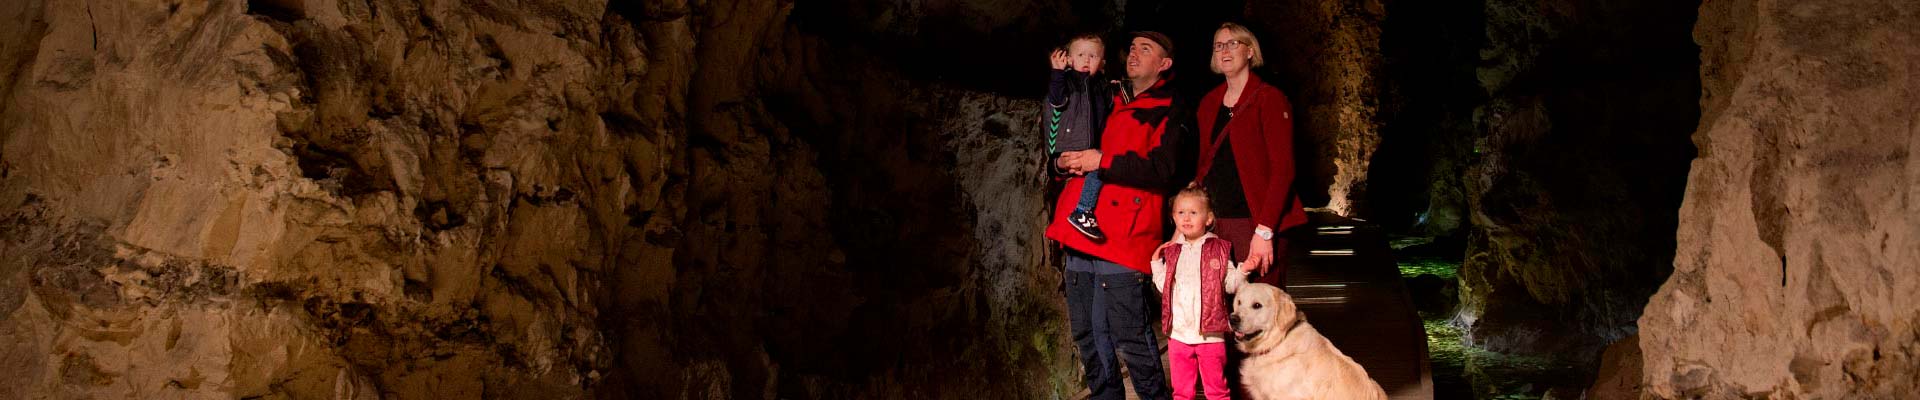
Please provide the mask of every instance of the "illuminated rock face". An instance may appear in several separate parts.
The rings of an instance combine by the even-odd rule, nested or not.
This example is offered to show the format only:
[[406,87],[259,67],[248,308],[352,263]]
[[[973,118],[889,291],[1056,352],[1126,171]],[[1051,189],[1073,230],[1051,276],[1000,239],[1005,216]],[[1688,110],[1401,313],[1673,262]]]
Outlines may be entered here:
[[1898,398],[1920,393],[1920,263],[1920,200],[1920,165],[1911,154],[1920,153],[1920,108],[1920,36],[1920,11],[1912,2],[1867,0],[1823,3],[1747,1],[1706,2],[1693,34],[1702,46],[1703,114],[1694,138],[1701,156],[1693,162],[1681,211],[1673,275],[1647,305],[1640,322],[1645,384],[1650,394],[1657,397]]
[[1296,188],[1302,191],[1303,200],[1309,207],[1325,207],[1337,214],[1371,218],[1367,204],[1369,167],[1381,142],[1381,117],[1384,58],[1381,48],[1381,25],[1389,9],[1380,0],[1294,0],[1273,2],[1248,2],[1245,20],[1261,39],[1270,82],[1286,92],[1295,108],[1296,151],[1301,173]]
[[[543,398],[898,398],[943,392],[1004,399],[1070,393],[1077,378],[1046,243],[1034,103],[971,86],[942,86],[855,46],[831,46],[793,21],[794,3],[758,1],[472,2],[263,0],[244,2],[6,2],[0,13],[0,280],[0,398],[130,397]],[[951,10],[930,10],[928,23],[951,23]],[[981,21],[983,32],[1020,21]]]

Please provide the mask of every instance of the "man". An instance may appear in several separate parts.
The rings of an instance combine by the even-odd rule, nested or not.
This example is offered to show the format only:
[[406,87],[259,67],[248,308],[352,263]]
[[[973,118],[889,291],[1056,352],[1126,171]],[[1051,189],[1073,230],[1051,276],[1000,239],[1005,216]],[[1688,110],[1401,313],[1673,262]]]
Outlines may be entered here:
[[1164,198],[1181,184],[1179,164],[1188,124],[1174,112],[1174,89],[1167,83],[1172,65],[1172,40],[1162,33],[1147,31],[1133,33],[1126,60],[1126,75],[1096,149],[1062,153],[1054,166],[1079,174],[1099,170],[1106,184],[1099,194],[1096,217],[1108,231],[1104,241],[1093,240],[1075,230],[1067,219],[1080,198],[1078,178],[1069,181],[1059,198],[1047,236],[1065,247],[1067,299],[1072,333],[1081,358],[1092,400],[1125,398],[1117,359],[1124,358],[1140,399],[1168,399],[1170,394],[1160,359],[1160,349],[1150,323],[1160,314],[1147,312],[1159,303],[1150,282],[1150,254],[1164,239]]

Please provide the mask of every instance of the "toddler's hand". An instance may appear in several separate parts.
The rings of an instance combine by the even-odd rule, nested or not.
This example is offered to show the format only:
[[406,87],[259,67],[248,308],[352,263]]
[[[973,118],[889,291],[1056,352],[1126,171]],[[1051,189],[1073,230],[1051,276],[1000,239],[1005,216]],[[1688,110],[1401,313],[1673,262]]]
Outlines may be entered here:
[[1050,61],[1052,69],[1057,70],[1061,70],[1070,66],[1070,60],[1065,50],[1061,49],[1055,49],[1050,56]]

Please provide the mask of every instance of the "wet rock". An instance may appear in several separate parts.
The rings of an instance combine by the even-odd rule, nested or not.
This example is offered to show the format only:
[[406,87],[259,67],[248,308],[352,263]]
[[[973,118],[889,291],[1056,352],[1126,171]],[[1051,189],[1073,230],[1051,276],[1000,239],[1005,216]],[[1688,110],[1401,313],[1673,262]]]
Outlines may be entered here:
[[1443,278],[1432,274],[1423,274],[1405,280],[1407,286],[1417,310],[1422,313],[1443,314],[1453,312],[1458,302],[1458,285],[1456,280]]

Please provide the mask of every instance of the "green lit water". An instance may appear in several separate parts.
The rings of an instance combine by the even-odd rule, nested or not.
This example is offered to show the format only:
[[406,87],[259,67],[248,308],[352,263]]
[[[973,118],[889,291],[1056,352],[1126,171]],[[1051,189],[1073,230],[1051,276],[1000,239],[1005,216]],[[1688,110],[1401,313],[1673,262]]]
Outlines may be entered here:
[[1457,279],[1459,266],[1458,262],[1444,260],[1432,258],[1421,258],[1402,261],[1398,264],[1402,278],[1410,278],[1425,274],[1435,275],[1445,279]]
[[[1550,383],[1562,383],[1573,371],[1569,367],[1552,363],[1543,359],[1492,352],[1466,345],[1461,329],[1450,322],[1452,311],[1442,312],[1421,312],[1428,342],[1436,399],[1477,399],[1522,400],[1541,399]],[[1459,262],[1433,258],[1414,258],[1401,261],[1398,266],[1404,279],[1425,275],[1433,275],[1449,280],[1458,280]]]

